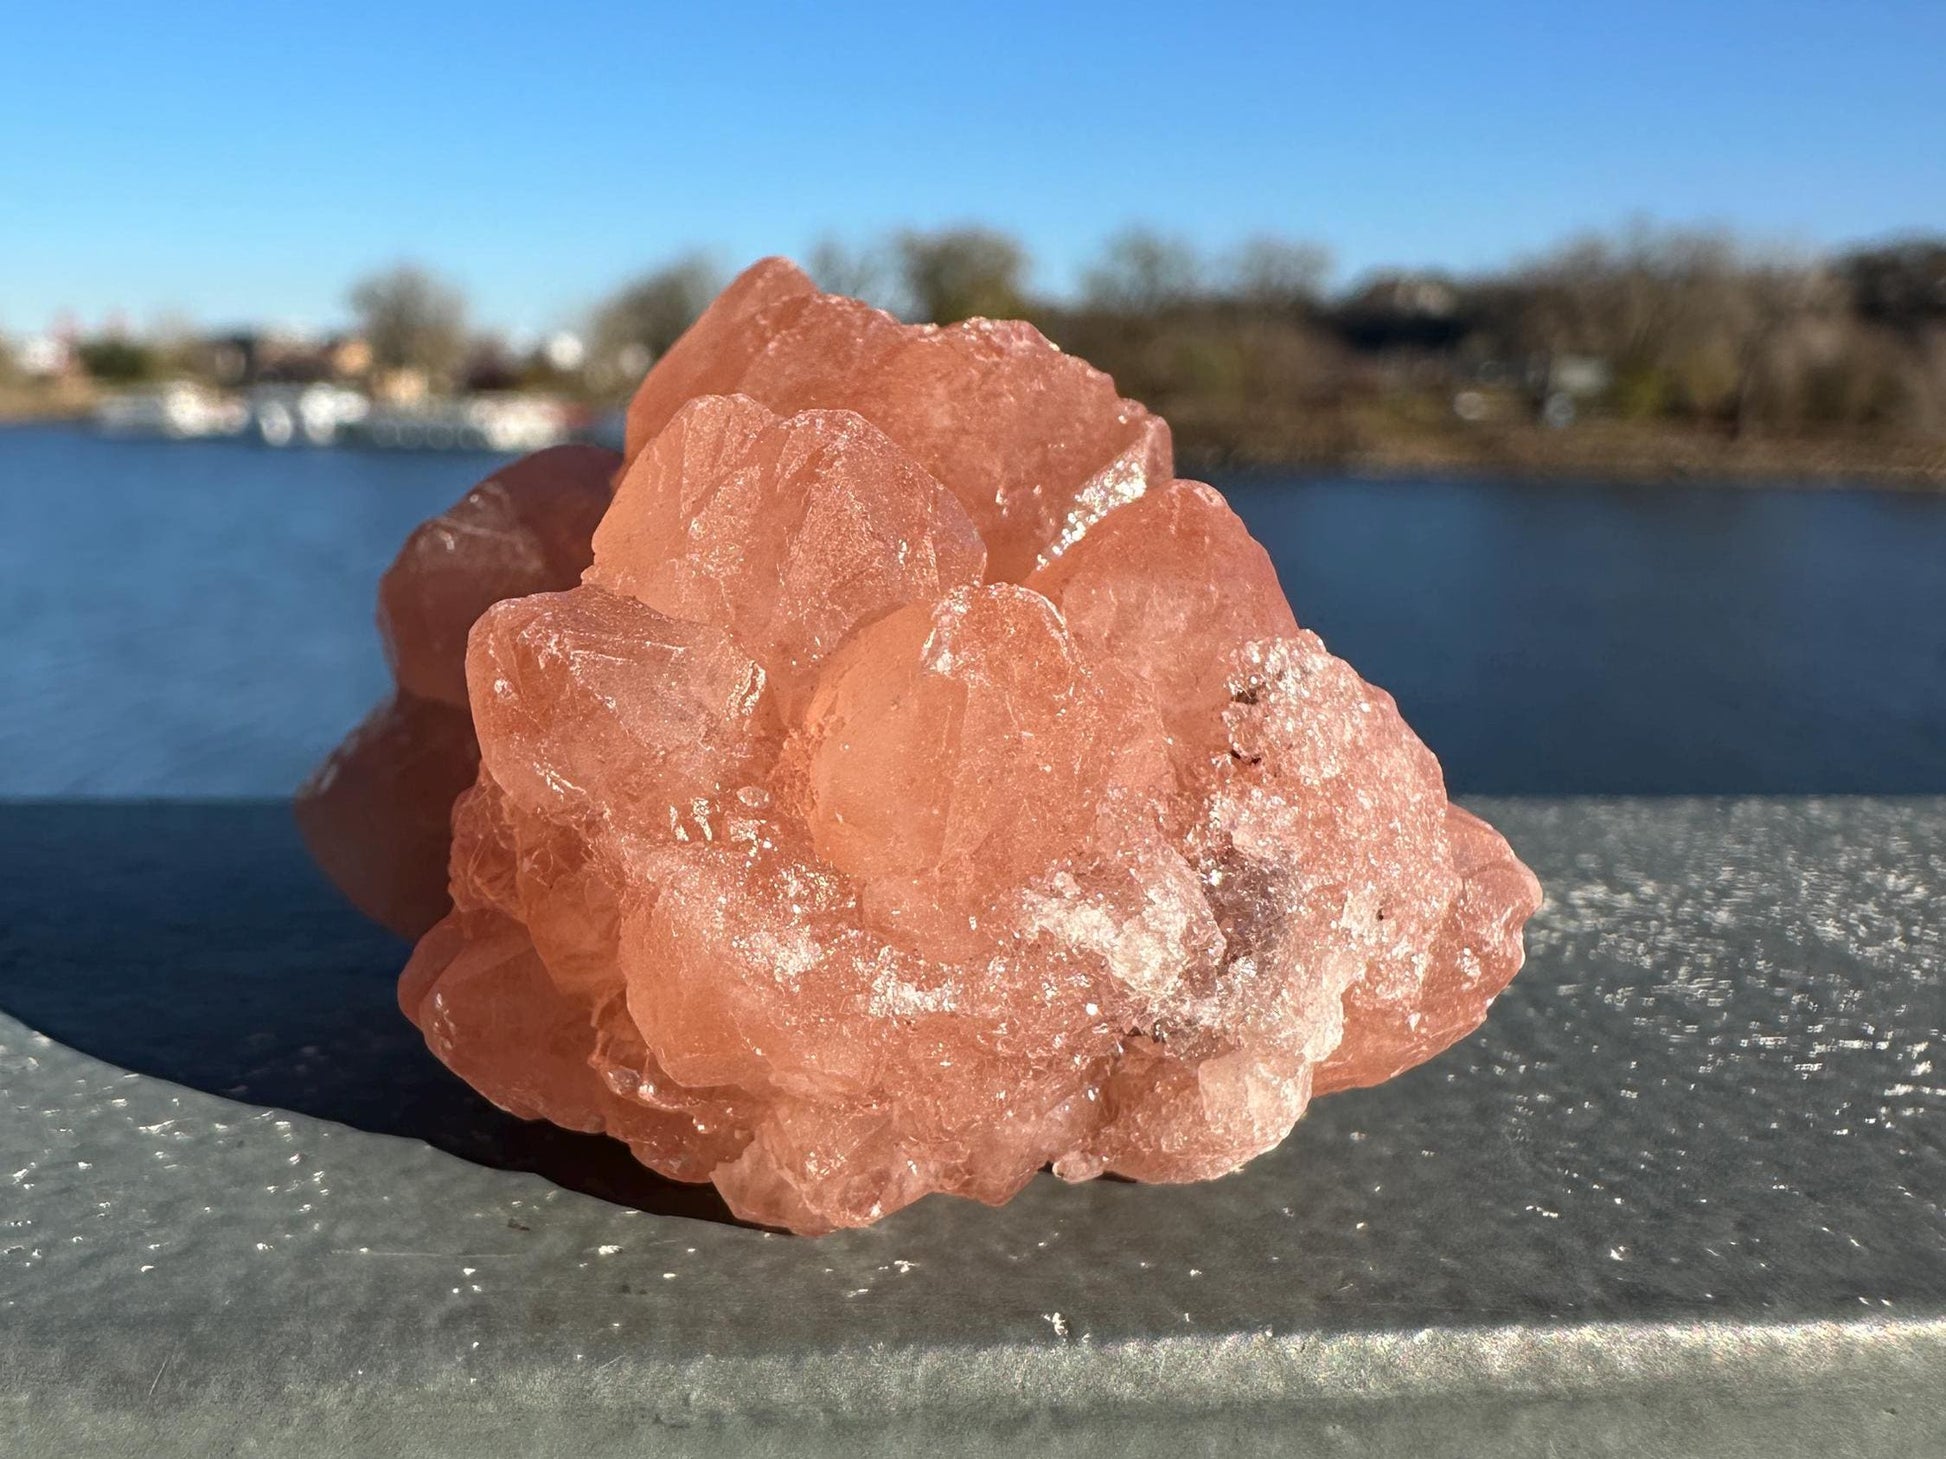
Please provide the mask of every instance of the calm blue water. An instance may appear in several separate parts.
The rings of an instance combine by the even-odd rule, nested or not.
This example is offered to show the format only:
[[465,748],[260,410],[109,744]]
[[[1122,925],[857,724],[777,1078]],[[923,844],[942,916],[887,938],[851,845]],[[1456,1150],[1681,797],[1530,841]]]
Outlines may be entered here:
[[[1260,475],[1220,482],[1273,555],[1300,619],[1396,697],[1462,792],[1946,792],[1946,495],[1710,488],[1294,479]],[[387,687],[371,613],[376,579],[406,531],[490,469],[496,457],[271,451],[246,445],[113,442],[64,428],[0,430],[0,796],[216,796],[284,794]]]

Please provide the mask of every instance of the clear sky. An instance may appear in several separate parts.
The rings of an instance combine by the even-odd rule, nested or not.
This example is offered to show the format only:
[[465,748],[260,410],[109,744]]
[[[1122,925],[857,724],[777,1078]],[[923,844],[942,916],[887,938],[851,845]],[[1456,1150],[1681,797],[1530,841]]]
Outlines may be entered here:
[[85,4],[0,0],[0,328],[37,328],[61,308],[92,324],[112,308],[139,324],[172,310],[210,324],[252,318],[329,324],[359,272],[409,256],[446,271],[468,289],[483,320],[533,329],[568,321],[616,281],[689,245],[709,247],[727,264],[897,227],[979,219],[1017,232],[1034,252],[1041,287],[1064,289],[1104,233],[1139,220],[1216,248],[1257,230],[1326,242],[1346,276],[1386,261],[1474,268],[1536,250],[1572,230],[1631,218],[1731,224],[1765,240],[1805,246],[1946,226],[1946,2],[1710,0],[1231,3],[789,5],[766,0],[672,6],[584,3]]

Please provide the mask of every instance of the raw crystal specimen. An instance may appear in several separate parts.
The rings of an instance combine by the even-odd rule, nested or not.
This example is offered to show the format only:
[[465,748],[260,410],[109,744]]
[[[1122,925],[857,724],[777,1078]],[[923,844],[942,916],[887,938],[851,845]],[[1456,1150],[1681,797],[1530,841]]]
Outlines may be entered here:
[[[453,810],[449,913],[421,941],[401,981],[401,1004],[442,1060],[505,1109],[624,1139],[646,1165],[680,1180],[712,1180],[741,1217],[806,1233],[869,1223],[934,1190],[1000,1203],[1039,1171],[1177,1181],[1219,1176],[1281,1141],[1314,1093],[1376,1082],[1431,1056],[1475,1027],[1516,968],[1539,886],[1494,830],[1448,803],[1437,763],[1379,692],[1296,624],[1267,556],[1212,488],[1173,479],[1165,427],[1019,323],[908,328],[771,260],[742,275],[650,373],[631,408],[628,458],[580,585],[417,579],[396,588],[438,632],[386,598],[402,689],[472,706],[480,768]],[[441,635],[475,611],[459,695]],[[414,850],[401,840],[394,864],[365,874],[403,881]]]
[[415,528],[381,581],[377,620],[398,687],[307,780],[296,796],[296,818],[313,855],[361,911],[404,936],[418,938],[451,909],[446,869],[453,799],[472,782],[480,755],[467,709],[465,666],[467,633],[483,610],[500,599],[574,585],[592,558],[591,537],[608,503],[621,459],[613,452],[579,445],[550,448],[516,461],[475,486],[451,508]]

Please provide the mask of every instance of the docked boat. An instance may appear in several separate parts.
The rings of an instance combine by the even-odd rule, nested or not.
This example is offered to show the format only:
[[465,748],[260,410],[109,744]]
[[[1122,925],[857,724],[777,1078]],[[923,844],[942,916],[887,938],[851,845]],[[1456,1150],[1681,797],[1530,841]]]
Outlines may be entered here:
[[267,445],[281,447],[295,444],[321,446],[333,444],[343,430],[365,419],[372,407],[366,395],[356,390],[333,384],[317,383],[300,385],[272,384],[258,386],[249,393],[247,404],[256,435]]
[[93,410],[95,427],[108,434],[188,439],[241,435],[248,425],[249,411],[243,402],[189,381],[174,381],[155,386],[120,391],[102,399]]
[[572,423],[568,412],[557,400],[516,394],[494,394],[408,406],[374,405],[364,417],[343,427],[344,438],[379,448],[428,450],[463,449],[503,452],[530,452],[568,440]]

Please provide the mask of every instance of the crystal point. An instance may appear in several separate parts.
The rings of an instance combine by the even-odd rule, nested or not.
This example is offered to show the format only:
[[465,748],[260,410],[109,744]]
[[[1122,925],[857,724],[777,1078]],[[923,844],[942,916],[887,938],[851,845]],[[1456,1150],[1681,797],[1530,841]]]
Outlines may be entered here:
[[1109,377],[1061,351],[1026,322],[976,319],[948,326],[907,325],[857,300],[818,292],[802,274],[782,260],[765,260],[741,275],[646,378],[629,411],[627,447],[633,461],[697,395],[740,393],[783,415],[820,407],[852,410],[873,424],[957,497],[985,540],[989,578],[1016,582],[1112,508],[1174,475],[1167,424],[1137,404],[1119,397]]

